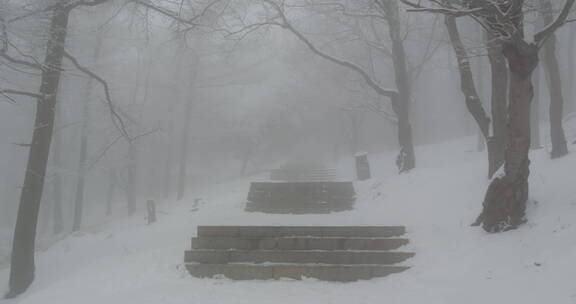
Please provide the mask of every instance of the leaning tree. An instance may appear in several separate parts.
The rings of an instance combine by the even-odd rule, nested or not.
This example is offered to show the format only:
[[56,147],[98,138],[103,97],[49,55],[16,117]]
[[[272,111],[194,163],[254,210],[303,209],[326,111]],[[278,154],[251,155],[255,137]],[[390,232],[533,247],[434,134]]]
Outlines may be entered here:
[[411,0],[400,0],[411,7],[409,11],[440,13],[455,17],[468,16],[479,22],[483,27],[500,40],[503,54],[508,64],[509,80],[509,96],[508,143],[506,147],[504,168],[503,173],[493,178],[487,190],[483,204],[483,209],[475,224],[482,224],[484,229],[489,232],[499,232],[516,228],[525,221],[525,210],[528,197],[528,190],[530,135],[530,104],[533,97],[532,74],[539,62],[538,51],[555,31],[566,23],[567,18],[575,0],[566,0],[563,5],[558,15],[531,39],[526,37],[524,31],[524,12],[528,7],[528,1],[520,0],[475,0],[441,1],[428,0],[429,7]]
[[484,108],[480,95],[477,89],[470,63],[468,51],[461,37],[456,19],[453,15],[446,15],[444,19],[450,42],[456,56],[460,78],[460,87],[463,94],[466,107],[478,126],[481,134],[484,138],[487,144],[488,166],[488,177],[491,178],[502,165],[504,162],[505,148],[507,139],[506,132],[506,123],[507,113],[506,109],[507,101],[506,95],[507,91],[508,75],[505,64],[505,59],[501,52],[501,42],[489,32],[486,38],[486,46],[491,72],[491,98],[490,96],[491,119]]

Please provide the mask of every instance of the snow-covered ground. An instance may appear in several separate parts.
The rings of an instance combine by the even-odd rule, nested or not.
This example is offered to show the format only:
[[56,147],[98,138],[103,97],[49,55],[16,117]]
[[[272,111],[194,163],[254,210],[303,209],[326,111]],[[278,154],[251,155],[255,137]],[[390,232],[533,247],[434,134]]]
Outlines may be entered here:
[[[404,303],[426,304],[445,303],[537,303],[576,304],[576,151],[564,158],[551,161],[544,150],[532,152],[531,196],[534,201],[529,204],[527,213],[528,223],[517,230],[499,234],[488,234],[470,225],[481,209],[481,201],[487,185],[485,153],[466,151],[466,147],[473,147],[476,139],[468,138],[442,144],[418,147],[418,169],[408,174],[396,175],[394,167],[394,154],[370,156],[375,179],[356,184],[359,198],[353,211],[326,215],[268,215],[243,212],[244,200],[251,179],[224,182],[195,192],[188,201],[160,205],[159,223],[146,227],[142,214],[101,226],[67,238],[38,254],[37,279],[28,292],[17,299],[1,303],[41,304],[64,303],[130,304],[191,303],[205,304],[220,303],[232,304],[289,303]],[[382,278],[351,283],[336,283],[313,280],[249,281],[234,281],[226,279],[199,279],[189,276],[182,266],[183,253],[189,246],[197,225],[222,225],[242,224],[251,225],[406,225],[411,243],[405,250],[416,251],[416,256],[406,262],[413,267],[402,273]],[[340,175],[351,175],[351,159],[341,162]],[[201,197],[205,202],[196,213],[192,211],[192,197]],[[8,270],[0,270],[0,286],[6,286]]]

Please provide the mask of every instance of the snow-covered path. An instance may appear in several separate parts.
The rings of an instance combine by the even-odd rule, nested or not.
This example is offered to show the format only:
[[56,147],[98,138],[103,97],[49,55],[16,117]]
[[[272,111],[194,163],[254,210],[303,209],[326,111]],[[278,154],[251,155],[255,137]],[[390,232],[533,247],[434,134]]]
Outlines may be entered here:
[[[324,215],[269,215],[245,213],[243,202],[250,180],[242,180],[223,183],[196,192],[193,197],[200,197],[206,202],[194,213],[191,201],[159,205],[159,223],[149,226],[144,225],[143,214],[92,229],[88,232],[68,237],[38,255],[37,279],[28,293],[15,300],[0,300],[4,304],[96,303],[101,304],[124,303],[197,303],[201,304],[268,303],[418,303],[537,303],[576,304],[576,173],[576,153],[555,161],[549,160],[544,151],[534,152],[531,180],[531,197],[539,203],[530,203],[528,211],[529,223],[518,230],[496,235],[490,235],[469,226],[479,211],[482,197],[486,187],[484,153],[462,152],[464,144],[460,142],[419,147],[419,168],[409,174],[395,175],[392,154],[372,158],[372,166],[377,178],[356,185],[359,198],[354,211]],[[418,255],[408,261],[412,268],[402,273],[383,278],[351,283],[337,283],[312,280],[252,281],[233,281],[225,279],[199,279],[190,277],[181,265],[184,250],[189,247],[197,225],[406,225],[412,242],[408,247]],[[3,269],[0,273],[0,286],[5,286],[8,272]],[[340,169],[345,174],[350,168],[345,162]]]

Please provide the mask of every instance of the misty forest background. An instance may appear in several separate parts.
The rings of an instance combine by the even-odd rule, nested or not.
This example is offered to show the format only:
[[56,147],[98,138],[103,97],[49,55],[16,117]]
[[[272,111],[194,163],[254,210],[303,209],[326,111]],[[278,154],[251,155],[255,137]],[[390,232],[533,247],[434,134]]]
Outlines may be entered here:
[[[269,170],[293,159],[315,158],[329,165],[362,151],[372,154],[399,150],[398,171],[406,175],[418,169],[418,146],[466,136],[477,136],[477,144],[460,147],[467,151],[487,151],[486,137],[496,140],[493,151],[506,148],[507,81],[494,76],[507,74],[506,61],[494,41],[500,39],[472,18],[451,18],[450,14],[407,12],[415,7],[395,1],[329,1],[130,0],[126,1],[0,0],[0,265],[8,265],[39,99],[49,98],[38,89],[48,70],[61,72],[55,95],[55,118],[40,206],[36,242],[41,249],[71,233],[143,210],[148,199],[167,202],[194,197],[194,188]],[[575,15],[569,10],[561,25],[539,45],[540,60],[531,77],[534,88],[530,123],[532,149],[547,149],[553,158],[562,157],[573,143],[564,139],[564,148],[555,146],[554,131],[576,117],[575,54],[576,22],[571,22]],[[565,0],[522,1],[524,33],[530,37],[562,15]],[[55,34],[51,30],[61,5],[69,13],[61,67],[45,66]],[[499,169],[505,152],[486,163],[486,176]],[[494,103],[498,96],[504,96],[504,103]],[[477,197],[479,210],[484,197]],[[485,114],[478,114],[479,103]]]

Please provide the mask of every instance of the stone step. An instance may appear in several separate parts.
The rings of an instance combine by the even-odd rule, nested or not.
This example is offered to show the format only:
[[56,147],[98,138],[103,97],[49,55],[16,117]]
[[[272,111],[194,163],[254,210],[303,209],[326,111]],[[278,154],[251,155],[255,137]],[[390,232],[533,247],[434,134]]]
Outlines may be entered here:
[[415,255],[409,252],[369,251],[354,251],[320,250],[316,251],[304,250],[288,250],[284,251],[278,250],[223,250],[198,249],[185,252],[185,262],[189,262],[209,264],[244,263],[308,263],[331,264],[382,264],[387,265],[401,262]]
[[328,214],[334,212],[340,212],[353,210],[353,203],[349,202],[341,203],[310,203],[306,204],[296,203],[290,203],[274,204],[270,203],[246,202],[245,212],[258,212],[274,214]]
[[299,205],[310,204],[314,205],[324,203],[339,205],[346,204],[352,204],[355,200],[355,192],[353,183],[349,181],[345,182],[342,181],[338,182],[332,181],[316,182],[312,181],[304,182],[286,182],[252,182],[250,188],[247,198],[247,202],[261,204],[265,205],[280,206]]
[[383,238],[400,236],[405,234],[405,227],[401,226],[197,226],[197,237],[256,237],[260,238],[265,237],[305,236],[328,237],[379,237]]
[[356,238],[334,237],[280,237],[276,238],[270,237],[259,238],[233,237],[197,237],[192,239],[192,249],[226,249],[249,250],[393,250],[409,243],[409,239],[395,238]]
[[207,264],[185,263],[187,269],[193,276],[200,277],[213,277],[217,275],[222,275],[228,278],[236,280],[256,280],[279,279],[284,278],[301,279],[304,277],[314,278],[327,281],[336,281],[345,282],[370,279],[376,277],[381,277],[406,270],[409,267],[399,266],[367,265],[293,265],[279,264],[265,265],[243,264]]

